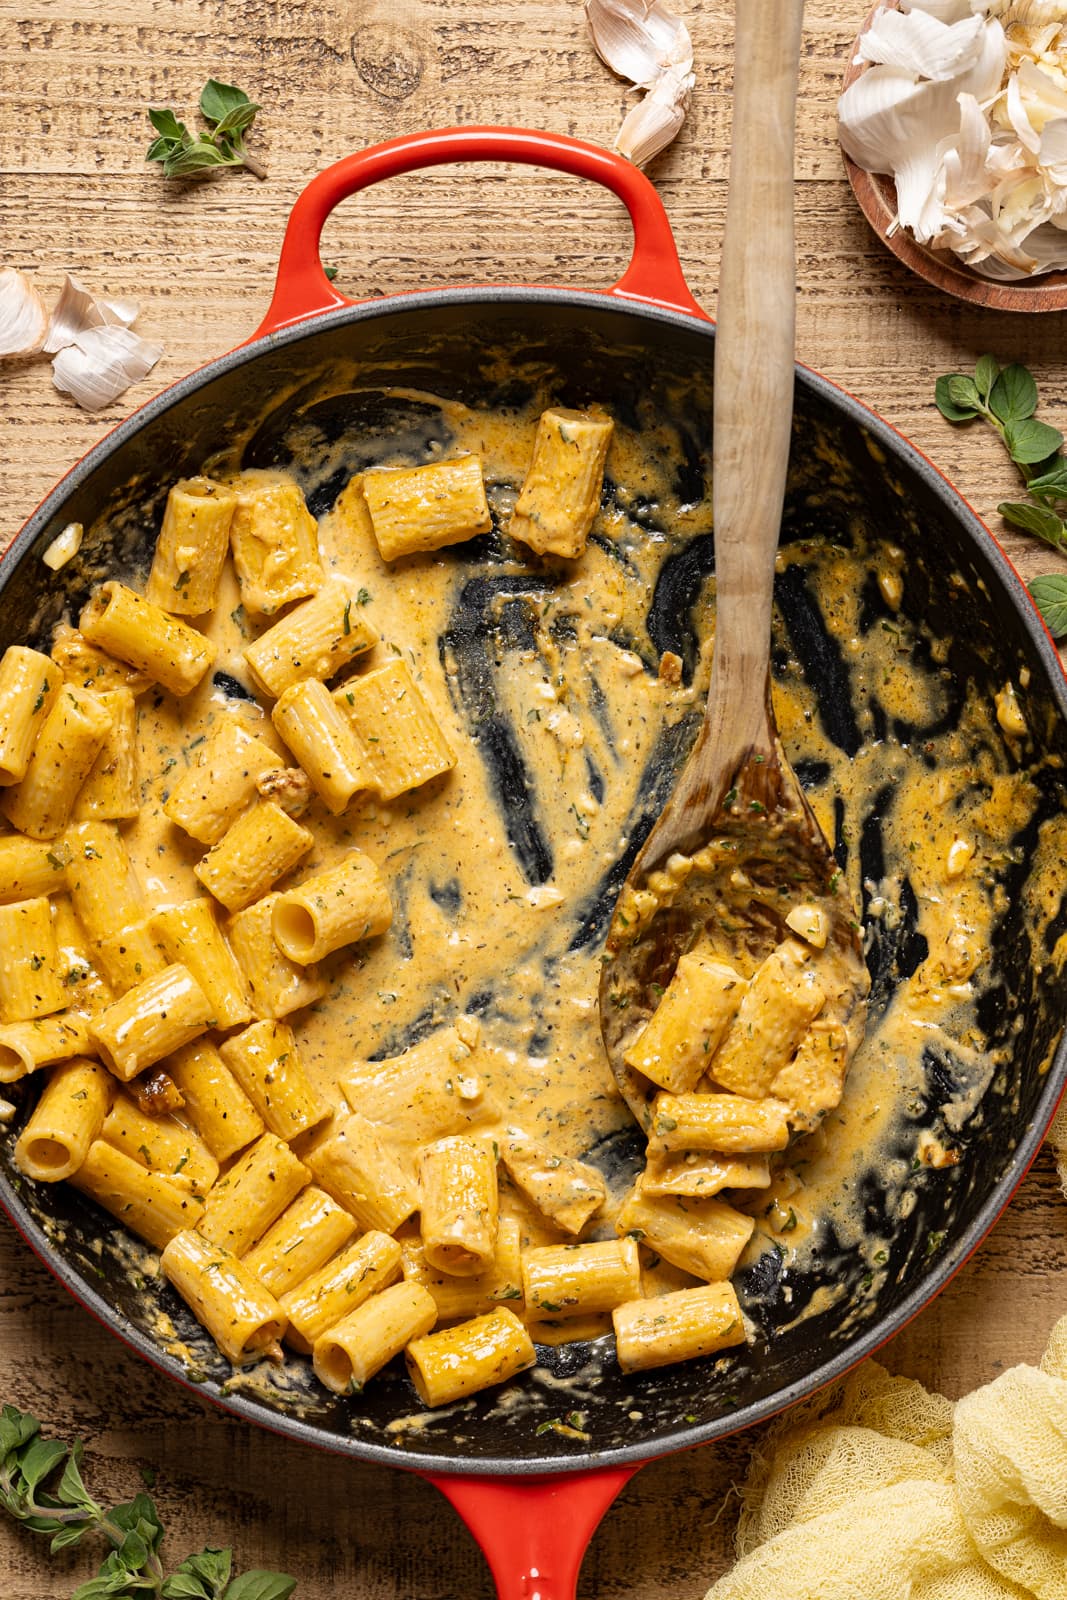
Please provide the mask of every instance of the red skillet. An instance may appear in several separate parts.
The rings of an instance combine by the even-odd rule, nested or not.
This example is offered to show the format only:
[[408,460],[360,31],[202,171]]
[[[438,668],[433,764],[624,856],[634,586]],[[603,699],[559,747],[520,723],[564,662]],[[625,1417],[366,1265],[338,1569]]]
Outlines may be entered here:
[[[43,640],[65,606],[85,597],[105,520],[128,570],[150,549],[167,481],[196,469],[224,438],[245,439],[244,461],[266,463],[293,418],[314,413],[323,428],[343,427],[355,363],[362,389],[403,385],[470,400],[491,399],[502,349],[518,367],[531,353],[557,371],[560,397],[587,393],[622,411],[648,401],[689,440],[707,440],[713,328],[686,288],[665,212],[652,184],[628,163],[601,148],[544,132],[469,128],[399,138],[341,161],[314,180],[296,203],[286,233],[272,305],[255,338],[159,395],[79,462],[33,515],[0,568],[0,643]],[[1025,853],[1005,870],[1005,907],[990,956],[991,982],[1011,1001],[989,1019],[990,1043],[1011,1039],[1011,1059],[958,1139],[964,1158],[951,1172],[916,1171],[912,1211],[895,1226],[888,1268],[873,1287],[862,1260],[841,1244],[803,1273],[766,1254],[739,1278],[739,1289],[760,1331],[749,1347],[720,1364],[698,1362],[625,1380],[603,1343],[542,1356],[557,1386],[524,1376],[524,1406],[496,1413],[496,1394],[432,1417],[405,1441],[389,1425],[417,1408],[403,1372],[386,1372],[358,1403],[331,1399],[309,1381],[296,1416],[284,1395],[224,1387],[228,1369],[166,1291],[135,1290],[109,1242],[105,1220],[70,1190],[21,1183],[0,1150],[0,1201],[33,1248],[79,1300],[171,1378],[189,1384],[190,1372],[161,1346],[153,1317],[163,1303],[200,1361],[197,1391],[238,1415],[313,1445],[426,1474],[464,1517],[487,1555],[504,1600],[570,1600],[587,1540],[612,1498],[643,1461],[759,1422],[841,1374],[888,1339],[940,1289],[994,1222],[1037,1151],[1064,1083],[1063,980],[1031,956],[1039,931],[1028,922]],[[1057,657],[1020,582],[978,519],[921,455],[866,409],[814,374],[797,370],[793,461],[782,540],[819,534],[841,540],[874,509],[880,531],[913,559],[903,607],[921,629],[943,641],[954,674],[990,695],[1025,665],[1029,684],[1020,692],[1037,760],[1064,754],[1065,686]],[[325,279],[318,252],[322,225],[339,202],[384,178],[438,164],[492,160],[538,165],[604,184],[626,204],[634,229],[634,257],[620,281],[602,294],[539,288],[452,289],[365,303],[350,301]],[[698,540],[661,579],[649,616],[649,637],[693,649],[690,609],[712,552]],[[819,657],[802,613],[788,613],[791,647],[817,686],[832,736],[847,747],[852,709],[847,666]],[[914,949],[908,916],[871,946],[872,1015],[888,1000]],[[63,590],[42,577],[39,554],[71,519],[92,530]],[[580,1360],[597,1371],[581,1392],[587,1444],[542,1427],[570,1406],[557,1387]],[[633,819],[631,849],[641,844],[686,751],[677,747],[647,773],[648,811]],[[628,860],[592,890],[574,940],[601,938]],[[814,445],[835,449],[842,465],[830,494]],[[696,445],[690,458],[693,494],[707,493],[706,466]],[[1044,785],[1039,817],[1062,808],[1058,777]],[[818,1311],[820,1288],[847,1285],[846,1300]],[[877,847],[879,819],[872,815],[860,852]],[[870,1207],[878,1209],[878,1173],[872,1172]]]

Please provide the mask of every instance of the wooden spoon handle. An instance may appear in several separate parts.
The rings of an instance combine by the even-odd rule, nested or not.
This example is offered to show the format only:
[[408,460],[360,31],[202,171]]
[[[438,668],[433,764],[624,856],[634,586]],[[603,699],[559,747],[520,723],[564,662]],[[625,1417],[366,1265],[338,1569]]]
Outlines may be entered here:
[[769,667],[772,591],[790,442],[795,358],[794,145],[796,89],[804,0],[736,0],[733,126],[726,227],[719,283],[714,384],[713,490],[717,620],[713,671],[702,745],[720,770],[752,749],[763,750],[774,744],[769,712]]

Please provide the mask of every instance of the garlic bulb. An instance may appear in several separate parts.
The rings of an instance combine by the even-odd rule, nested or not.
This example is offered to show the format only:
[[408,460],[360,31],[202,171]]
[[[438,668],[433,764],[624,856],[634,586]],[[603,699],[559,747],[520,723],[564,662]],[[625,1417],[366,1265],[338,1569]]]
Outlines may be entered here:
[[614,143],[619,152],[641,167],[673,140],[683,123],[688,96],[694,84],[692,43],[685,22],[659,0],[585,0],[587,22],[596,52],[615,73],[647,93],[627,114]]
[[899,11],[880,6],[859,43],[857,61],[871,63],[843,94],[838,107],[840,140],[847,154],[866,171],[892,174],[897,187],[898,224],[909,228],[920,243],[953,251],[978,273],[1008,281],[1067,266],[1067,3],[1063,0],[902,0]]
[[71,395],[86,410],[100,410],[112,403],[133,383],[143,379],[164,353],[161,345],[148,343],[126,326],[113,325],[81,330],[75,342],[58,352],[53,362],[53,381],[56,388]]
[[41,350],[48,324],[48,318],[42,301],[25,274],[14,268],[0,269],[0,358],[29,356]]

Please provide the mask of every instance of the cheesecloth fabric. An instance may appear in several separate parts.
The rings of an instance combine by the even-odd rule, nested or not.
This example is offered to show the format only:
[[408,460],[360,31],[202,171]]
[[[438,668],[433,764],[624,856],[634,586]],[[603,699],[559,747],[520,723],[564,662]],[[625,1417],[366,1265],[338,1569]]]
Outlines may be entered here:
[[[736,1537],[738,1563],[711,1588],[705,1600],[1067,1600],[1067,1320],[1066,1315],[1054,1326],[1040,1368],[1019,1365],[955,1403],[869,1361],[836,1386],[792,1410],[763,1437],[750,1465]],[[1050,1133],[1067,1195],[1067,1101]]]

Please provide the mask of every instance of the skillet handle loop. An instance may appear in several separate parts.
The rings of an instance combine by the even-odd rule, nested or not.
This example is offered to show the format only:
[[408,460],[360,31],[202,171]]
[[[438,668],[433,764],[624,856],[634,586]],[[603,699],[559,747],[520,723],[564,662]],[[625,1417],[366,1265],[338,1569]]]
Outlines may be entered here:
[[332,210],[345,199],[380,181],[420,169],[452,163],[507,161],[543,167],[600,183],[615,193],[628,209],[634,232],[633,256],[625,273],[606,293],[619,298],[677,310],[708,320],[686,285],[670,225],[658,193],[643,173],[620,155],[596,145],[557,134],[505,127],[466,127],[408,135],[362,150],[326,168],[302,191],[290,215],[283,242],[274,293],[268,312],[253,338],[259,338],[319,314],[359,303],[336,290],[324,274],[319,252],[322,229]]
[[575,1600],[578,1574],[588,1543],[604,1514],[641,1463],[620,1468],[550,1478],[428,1477],[429,1481],[448,1499],[470,1530],[486,1558],[496,1583],[498,1600]]

